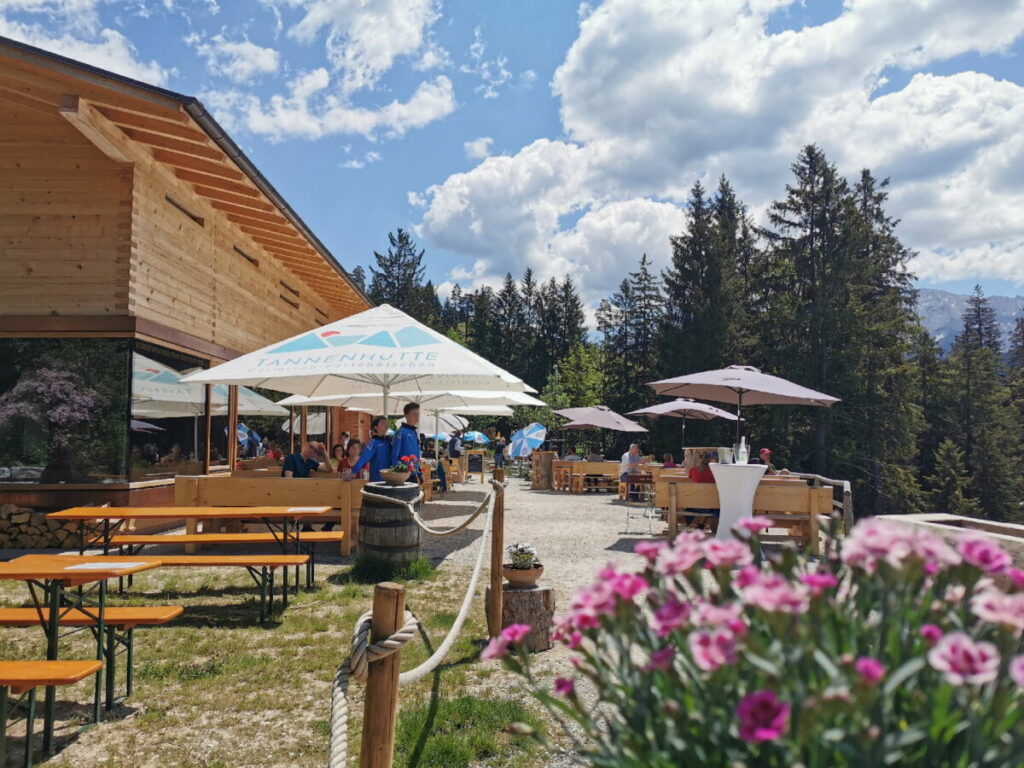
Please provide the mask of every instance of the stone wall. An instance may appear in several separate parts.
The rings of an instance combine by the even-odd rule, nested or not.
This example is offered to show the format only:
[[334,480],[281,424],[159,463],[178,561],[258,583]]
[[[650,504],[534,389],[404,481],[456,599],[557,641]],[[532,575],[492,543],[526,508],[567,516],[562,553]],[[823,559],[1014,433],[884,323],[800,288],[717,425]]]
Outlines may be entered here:
[[45,514],[28,507],[21,507],[14,504],[7,503],[0,505],[0,549],[11,548],[68,548],[77,547],[78,539],[77,534],[78,522],[63,523],[46,519]]

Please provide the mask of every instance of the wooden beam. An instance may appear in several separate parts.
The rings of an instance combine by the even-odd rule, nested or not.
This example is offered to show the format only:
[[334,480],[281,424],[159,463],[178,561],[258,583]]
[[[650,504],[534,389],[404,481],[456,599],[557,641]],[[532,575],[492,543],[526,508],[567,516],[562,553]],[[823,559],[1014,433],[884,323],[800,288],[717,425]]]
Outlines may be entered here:
[[220,163],[198,158],[179,152],[155,148],[151,151],[155,159],[172,167],[192,170],[235,181],[240,181],[246,177],[243,173]]
[[203,132],[187,125],[104,105],[97,105],[98,109],[112,122],[122,127],[138,128],[149,132],[200,143],[209,142],[209,137]]
[[131,163],[133,159],[127,150],[111,131],[121,132],[111,122],[87,102],[76,95],[70,94],[63,97],[58,112],[105,155],[117,163]]
[[0,85],[0,98],[20,105],[25,107],[52,115],[53,108],[52,104],[15,90]]
[[288,237],[293,237],[296,230],[289,224],[283,221],[279,223],[272,223],[256,218],[240,215],[236,213],[225,213],[226,218],[239,226],[248,232],[250,229],[275,236]]
[[228,202],[225,202],[218,199],[212,199],[210,203],[213,208],[226,213],[233,214],[253,220],[258,221],[281,225],[286,225],[289,223],[282,216],[274,213],[266,212]]
[[238,226],[240,230],[250,235],[259,242],[274,245],[280,246],[294,250],[299,255],[303,255],[307,253],[307,248],[310,253],[317,254],[306,241],[296,237],[289,237],[285,235],[272,234],[240,224]]
[[123,127],[121,128],[132,140],[151,146],[178,151],[193,156],[219,161],[226,161],[226,155],[221,151],[206,144],[202,144],[137,129]]
[[303,258],[314,258],[319,261],[320,257],[316,252],[290,243],[282,243],[281,241],[268,238],[261,233],[249,233],[254,242],[261,244],[265,249],[275,253],[279,251],[291,256]]
[[259,198],[261,194],[255,187],[227,180],[218,176],[214,176],[186,168],[174,167],[173,172],[179,179],[195,184],[217,188],[253,198]]
[[276,207],[259,199],[236,194],[200,184],[195,184],[194,189],[196,193],[212,201],[216,201],[231,204],[238,207],[239,211],[244,210],[270,213],[277,211]]

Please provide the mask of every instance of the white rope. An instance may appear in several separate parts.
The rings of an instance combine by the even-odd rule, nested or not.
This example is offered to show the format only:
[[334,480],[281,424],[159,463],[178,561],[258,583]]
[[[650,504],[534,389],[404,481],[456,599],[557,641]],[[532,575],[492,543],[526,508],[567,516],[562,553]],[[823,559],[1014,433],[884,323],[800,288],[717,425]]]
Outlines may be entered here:
[[[362,613],[353,633],[350,656],[343,660],[337,671],[333,684],[329,768],[347,768],[348,728],[349,711],[348,688],[349,679],[365,682],[369,663],[385,658],[401,649],[414,635],[419,623],[413,614],[406,610],[404,626],[395,633],[374,643],[369,643],[373,612]],[[437,668],[455,643],[467,617],[478,584],[484,558],[485,546],[493,519],[493,505],[486,518],[476,563],[457,617],[441,645],[431,656],[416,668],[400,674],[399,685],[416,682]],[[460,529],[465,527],[488,505],[488,501],[495,496],[493,490],[483,504]],[[505,484],[492,480],[492,489],[504,492]],[[409,507],[414,519],[419,518],[412,506],[422,494],[411,503],[402,502]],[[391,502],[401,501],[380,495],[379,499]],[[364,492],[369,498],[377,495]]]
[[414,507],[423,497],[422,490],[417,497],[410,502],[395,498],[368,492],[364,488],[361,492],[365,498],[406,507],[415,523],[423,530],[431,535],[446,536],[459,532],[469,526],[487,507],[491,497],[490,492],[476,510],[464,521],[451,529],[443,530],[431,528],[425,523]]

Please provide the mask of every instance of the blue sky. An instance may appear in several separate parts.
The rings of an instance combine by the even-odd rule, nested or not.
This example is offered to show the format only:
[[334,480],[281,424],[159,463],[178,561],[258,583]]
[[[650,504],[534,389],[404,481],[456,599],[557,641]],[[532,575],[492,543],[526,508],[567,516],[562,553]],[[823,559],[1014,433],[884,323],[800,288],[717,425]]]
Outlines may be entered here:
[[439,0],[162,0],[0,0],[0,33],[200,97],[346,267],[365,265],[395,227],[412,228],[428,254],[428,275],[438,284],[480,285],[530,266],[542,276],[574,274],[591,304],[609,291],[646,251],[659,266],[668,259],[667,237],[682,225],[678,204],[695,178],[710,184],[724,171],[757,217],[788,181],[788,165],[803,142],[817,141],[849,176],[865,165],[893,179],[891,211],[902,219],[901,236],[921,254],[914,264],[921,285],[963,291],[980,282],[991,294],[1024,293],[1024,67],[1024,0],[893,2],[889,0],[608,0],[586,4],[529,0],[443,2]]

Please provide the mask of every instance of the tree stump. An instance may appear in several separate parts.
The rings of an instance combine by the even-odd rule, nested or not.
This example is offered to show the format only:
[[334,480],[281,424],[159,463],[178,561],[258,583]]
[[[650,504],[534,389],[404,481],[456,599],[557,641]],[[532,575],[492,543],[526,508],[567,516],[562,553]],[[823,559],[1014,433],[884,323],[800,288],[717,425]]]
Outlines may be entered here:
[[506,584],[503,589],[502,628],[515,624],[528,624],[532,629],[522,643],[522,647],[531,652],[547,650],[553,646],[550,638],[555,610],[555,596],[552,588],[539,585],[522,588],[512,588]]
[[548,451],[535,451],[532,455],[532,489],[549,490],[553,488],[552,464],[556,453]]

